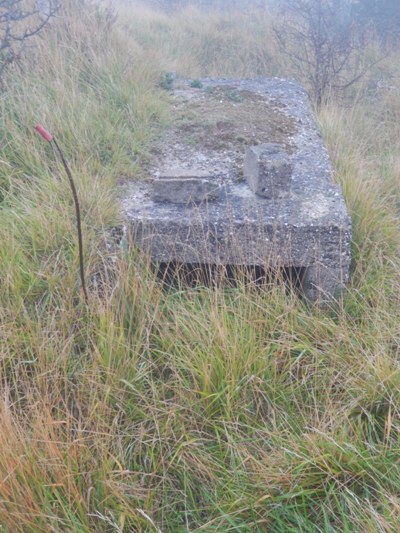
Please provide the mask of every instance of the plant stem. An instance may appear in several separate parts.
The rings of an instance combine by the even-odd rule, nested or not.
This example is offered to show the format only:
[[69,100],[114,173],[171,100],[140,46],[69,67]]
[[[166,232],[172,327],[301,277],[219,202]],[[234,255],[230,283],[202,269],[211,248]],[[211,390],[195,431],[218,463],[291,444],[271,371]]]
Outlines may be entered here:
[[85,302],[88,306],[88,295],[86,287],[85,278],[84,267],[83,244],[82,232],[81,225],[81,218],[79,202],[77,193],[70,169],[66,160],[56,140],[53,137],[52,141],[57,149],[66,172],[68,177],[72,192],[74,200],[76,213],[77,227],[78,238],[79,254],[80,273],[82,288],[84,294]]

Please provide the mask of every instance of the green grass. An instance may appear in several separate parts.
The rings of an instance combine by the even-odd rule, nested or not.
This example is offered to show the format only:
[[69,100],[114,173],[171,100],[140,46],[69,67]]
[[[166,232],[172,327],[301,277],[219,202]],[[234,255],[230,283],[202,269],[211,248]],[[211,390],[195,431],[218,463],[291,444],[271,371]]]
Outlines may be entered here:
[[[141,255],[131,245],[116,252],[109,247],[111,229],[119,224],[117,186],[121,178],[139,179],[150,156],[151,140],[169,123],[168,94],[158,86],[161,73],[178,69],[178,75],[199,78],[209,74],[237,76],[287,74],[285,61],[274,53],[273,37],[260,32],[265,21],[251,13],[245,16],[204,14],[188,10],[174,18],[139,7],[127,9],[117,22],[90,4],[71,2],[20,64],[8,72],[0,98],[0,183],[2,198],[0,210],[0,524],[5,532],[230,532],[390,532],[400,530],[400,329],[399,126],[400,104],[395,94],[382,93],[376,101],[357,99],[349,110],[333,102],[318,113],[322,131],[354,222],[352,281],[342,307],[323,311],[307,306],[278,283],[262,291],[243,284],[231,289],[163,290]],[[90,281],[90,311],[85,307],[80,291],[74,209],[66,178],[50,147],[33,130],[36,121],[50,128],[65,149],[78,185],[82,207],[87,277]],[[394,51],[383,68],[397,76],[400,59]]]

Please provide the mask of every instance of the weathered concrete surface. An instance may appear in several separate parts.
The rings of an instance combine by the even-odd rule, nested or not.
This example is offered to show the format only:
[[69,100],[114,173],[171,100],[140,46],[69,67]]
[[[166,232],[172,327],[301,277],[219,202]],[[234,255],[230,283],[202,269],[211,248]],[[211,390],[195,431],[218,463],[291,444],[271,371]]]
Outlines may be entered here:
[[258,195],[270,199],[275,199],[282,198],[290,193],[290,189],[292,170],[289,154],[284,150],[282,146],[274,143],[265,143],[258,145],[249,147],[246,152],[244,163],[244,176],[253,192]]
[[[195,205],[153,201],[149,182],[131,182],[126,184],[125,196],[122,200],[124,213],[137,245],[148,252],[154,260],[162,262],[202,263],[220,265],[263,265],[267,267],[304,267],[306,271],[304,282],[304,293],[310,299],[324,305],[339,294],[348,281],[350,257],[351,224],[339,186],[333,183],[330,161],[311,111],[305,91],[296,82],[277,79],[238,80],[202,80],[207,90],[201,91],[191,88],[188,82],[182,82],[175,92],[175,109],[181,114],[187,109],[189,118],[197,106],[208,105],[208,100],[215,90],[219,100],[212,100],[210,106],[219,116],[220,122],[226,107],[226,115],[237,113],[248,117],[248,123],[243,122],[243,136],[247,140],[241,151],[231,138],[221,143],[221,132],[226,130],[212,126],[202,138],[196,125],[184,131],[196,133],[196,142],[186,143],[187,139],[177,130],[167,133],[156,152],[155,163],[149,170],[150,177],[157,178],[162,174],[161,168],[198,168],[206,170],[215,184],[221,187],[220,199]],[[254,137],[260,128],[264,133],[258,144],[285,142],[292,169],[290,194],[282,198],[266,198],[254,193],[243,179],[243,162],[247,148],[254,144]],[[246,102],[251,110],[256,108],[258,117],[268,112],[270,117],[277,117],[285,126],[286,137],[279,131],[275,134],[262,127],[252,130],[252,116],[246,114]],[[224,88],[234,95],[236,103],[220,96]],[[238,123],[234,123],[235,139],[239,134]]]
[[159,178],[154,179],[152,186],[152,200],[155,202],[164,202],[188,204],[189,203],[199,203],[218,199],[220,195],[220,186],[210,179],[210,173],[201,170],[193,169],[184,170],[175,168],[162,172]]

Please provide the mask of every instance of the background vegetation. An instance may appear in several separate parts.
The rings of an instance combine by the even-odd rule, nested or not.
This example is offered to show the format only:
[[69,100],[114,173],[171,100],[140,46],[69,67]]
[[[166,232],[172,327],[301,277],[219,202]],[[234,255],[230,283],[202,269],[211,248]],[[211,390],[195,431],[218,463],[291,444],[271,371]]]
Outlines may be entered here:
[[[120,179],[139,179],[150,154],[151,140],[170,124],[169,93],[158,86],[161,72],[176,71],[179,76],[295,76],[287,56],[280,54],[272,32],[273,20],[268,10],[242,13],[204,13],[191,8],[171,16],[131,3],[120,7],[118,15],[83,0],[66,0],[62,10],[28,51],[6,71],[0,98],[0,187],[2,198],[0,212],[0,524],[5,532],[181,532],[185,531],[296,532],[390,532],[400,530],[400,328],[399,229],[400,137],[399,53],[394,47],[345,98],[331,98],[319,108],[318,117],[335,169],[335,179],[341,183],[354,225],[352,278],[342,307],[325,311],[311,308],[277,284],[259,291],[244,283],[233,290],[209,289],[163,291],[143,258],[132,249],[115,251],[110,245],[112,229],[119,225],[117,194]],[[41,120],[64,146],[78,185],[82,207],[87,273],[90,283],[90,311],[85,307],[80,292],[74,210],[67,181],[50,147],[34,133],[33,125]],[[365,49],[366,56],[375,54],[381,43],[372,40]]]

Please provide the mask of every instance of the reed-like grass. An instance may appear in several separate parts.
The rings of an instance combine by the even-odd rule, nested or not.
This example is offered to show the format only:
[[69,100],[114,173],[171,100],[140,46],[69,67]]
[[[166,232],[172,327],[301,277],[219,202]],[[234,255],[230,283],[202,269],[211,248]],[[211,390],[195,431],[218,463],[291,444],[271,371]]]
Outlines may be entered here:
[[[400,410],[399,149],[400,96],[389,90],[359,99],[350,109],[333,103],[320,111],[319,120],[354,223],[352,279],[342,307],[325,311],[311,308],[278,283],[261,290],[241,282],[238,287],[163,290],[146,261],[130,244],[124,250],[111,246],[111,229],[119,224],[117,193],[120,180],[139,178],[150,153],[151,140],[168,122],[168,94],[157,86],[161,71],[176,70],[183,76],[225,75],[230,76],[287,75],[284,59],[276,56],[271,34],[264,31],[272,23],[254,14],[204,14],[188,9],[174,18],[139,7],[127,7],[118,21],[91,4],[70,1],[23,61],[7,74],[0,97],[1,183],[0,234],[0,526],[6,532],[226,532],[390,532],[400,530]],[[65,149],[78,185],[82,207],[87,277],[90,281],[90,309],[85,307],[80,291],[74,212],[67,181],[53,152],[32,130],[37,121],[45,123]],[[399,58],[394,53],[384,67],[396,77]]]

